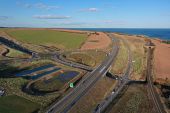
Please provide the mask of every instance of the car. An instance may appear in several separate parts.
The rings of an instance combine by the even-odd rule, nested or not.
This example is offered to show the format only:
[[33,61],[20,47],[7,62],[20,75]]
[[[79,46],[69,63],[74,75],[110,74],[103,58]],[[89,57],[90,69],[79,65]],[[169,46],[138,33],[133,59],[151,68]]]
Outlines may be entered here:
[[3,89],[0,89],[0,96],[3,96],[5,92]]
[[48,113],[52,113],[54,109],[53,107],[49,112],[48,110]]
[[99,105],[101,104],[98,104],[95,109],[96,112],[99,108],[101,106]]
[[112,94],[116,93],[114,92],[116,91],[112,91]]

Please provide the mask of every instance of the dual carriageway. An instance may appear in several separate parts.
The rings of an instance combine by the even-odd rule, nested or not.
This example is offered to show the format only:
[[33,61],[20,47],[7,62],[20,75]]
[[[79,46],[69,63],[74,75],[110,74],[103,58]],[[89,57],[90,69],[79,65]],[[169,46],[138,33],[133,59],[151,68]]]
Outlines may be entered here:
[[[112,50],[108,55],[104,61],[98,67],[94,69],[88,66],[67,60],[62,57],[61,53],[57,52],[54,54],[49,54],[53,60],[62,64],[88,71],[87,75],[86,75],[74,89],[59,101],[54,103],[50,106],[49,106],[47,111],[45,112],[48,113],[65,113],[69,111],[75,104],[78,100],[86,94],[91,87],[95,85],[95,83],[105,75],[108,71],[113,63],[114,63],[119,50],[119,40],[113,37],[112,34],[108,33],[108,35],[112,40],[114,44]],[[132,69],[132,54],[128,45],[126,44],[127,49],[128,47],[128,64],[126,69],[124,73],[121,78],[118,79],[118,83],[115,89],[113,89],[112,93],[105,98],[96,108],[93,112],[96,113],[102,113],[108,106],[118,95],[123,89],[130,81],[129,77]],[[0,37],[0,43],[5,45],[9,47],[23,52],[31,55],[33,56],[29,59],[11,59],[12,62],[12,60],[23,62],[24,61],[26,62],[40,59],[41,57],[38,53],[29,50],[17,44],[10,40]],[[148,67],[147,74],[148,85],[150,90],[150,93],[153,99],[153,101],[158,112],[159,113],[165,113],[165,112],[159,99],[158,96],[159,95],[155,96],[157,94],[154,88],[151,76],[151,67]],[[4,60],[0,62],[3,63],[7,63],[11,61],[8,60]],[[152,65],[150,64],[150,60],[146,61],[148,62],[147,66]],[[148,54],[148,59],[150,59],[150,54]],[[150,53],[150,50],[148,50],[148,53]]]

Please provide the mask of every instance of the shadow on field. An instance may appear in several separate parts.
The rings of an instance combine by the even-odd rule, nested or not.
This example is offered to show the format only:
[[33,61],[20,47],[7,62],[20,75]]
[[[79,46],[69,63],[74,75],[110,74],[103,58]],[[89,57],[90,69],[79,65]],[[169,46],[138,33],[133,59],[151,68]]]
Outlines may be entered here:
[[19,72],[22,71],[29,69],[29,67],[20,69],[21,68],[19,68],[15,66],[13,66],[12,61],[11,63],[5,64],[0,64],[0,78],[15,78],[15,76],[14,75]]

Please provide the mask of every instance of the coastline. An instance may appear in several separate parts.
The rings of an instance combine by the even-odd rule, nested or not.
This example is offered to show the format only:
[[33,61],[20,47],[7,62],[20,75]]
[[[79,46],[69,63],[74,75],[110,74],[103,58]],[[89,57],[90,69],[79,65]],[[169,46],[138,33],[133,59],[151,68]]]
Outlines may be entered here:
[[150,38],[158,38],[162,40],[169,41],[170,41],[170,28],[65,28],[63,29],[74,30],[89,31],[104,32],[111,32],[123,34],[128,35],[144,36]]
[[105,32],[116,33],[132,36],[147,37],[153,39],[159,39],[166,42],[166,41],[170,43],[170,28],[32,28],[18,27],[19,28],[12,27],[0,27],[0,29],[36,29],[34,30],[39,29],[48,29],[61,31],[66,32],[80,33],[95,32]]

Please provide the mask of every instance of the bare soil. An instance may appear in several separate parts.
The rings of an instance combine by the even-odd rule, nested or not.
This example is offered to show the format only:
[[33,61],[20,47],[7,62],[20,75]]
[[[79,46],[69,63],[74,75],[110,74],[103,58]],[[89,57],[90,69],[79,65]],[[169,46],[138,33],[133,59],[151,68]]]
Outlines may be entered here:
[[158,80],[158,81],[162,79],[162,80],[166,80],[166,82],[170,82],[170,44],[161,43],[160,41],[156,40],[152,40],[152,41],[156,46],[154,52],[154,71],[156,76],[156,80]]
[[56,28],[58,29],[53,29],[51,30],[56,30],[65,32],[74,33],[87,33],[89,31],[85,31],[75,30],[63,29]]
[[81,50],[85,50],[98,49],[106,49],[111,44],[111,40],[105,33],[99,32],[97,33],[99,34],[91,34],[88,38],[86,42],[82,45]]

